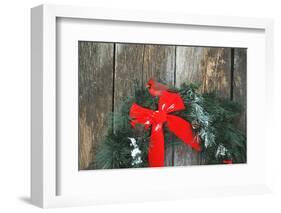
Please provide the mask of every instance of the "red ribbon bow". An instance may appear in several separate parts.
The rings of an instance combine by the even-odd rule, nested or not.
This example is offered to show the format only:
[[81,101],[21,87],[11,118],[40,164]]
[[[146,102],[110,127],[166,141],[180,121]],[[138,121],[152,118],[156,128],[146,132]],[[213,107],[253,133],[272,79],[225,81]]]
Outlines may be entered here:
[[193,137],[192,127],[190,123],[183,119],[177,116],[169,114],[169,113],[185,109],[184,103],[182,99],[179,94],[169,92],[165,90],[161,92],[158,105],[158,110],[154,111],[140,106],[135,103],[131,106],[130,111],[130,116],[132,119],[131,123],[134,128],[137,123],[143,124],[146,129],[152,126],[151,130],[151,134],[148,155],[148,161],[150,167],[160,167],[164,166],[164,141],[163,124],[167,123],[169,130],[185,143],[189,145],[196,150],[199,151],[201,150],[197,137]]

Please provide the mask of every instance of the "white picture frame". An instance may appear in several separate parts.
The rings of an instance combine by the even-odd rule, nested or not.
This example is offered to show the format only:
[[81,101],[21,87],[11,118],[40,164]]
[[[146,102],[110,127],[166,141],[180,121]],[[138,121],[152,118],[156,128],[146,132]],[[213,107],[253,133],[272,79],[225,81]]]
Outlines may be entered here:
[[[122,173],[118,172],[99,171],[98,175],[90,177],[93,179],[98,178],[99,182],[111,179],[110,175],[129,182],[131,177],[143,177],[143,182],[138,189],[129,186],[121,186],[126,189],[117,188],[111,183],[108,188],[100,187],[92,194],[86,193],[87,187],[81,185],[82,190],[78,193],[60,194],[58,185],[66,179],[61,179],[59,175],[64,164],[59,166],[60,153],[57,144],[57,96],[57,89],[60,83],[57,79],[57,53],[58,45],[57,36],[58,22],[60,18],[72,20],[74,19],[85,20],[115,21],[122,22],[153,24],[159,26],[166,26],[167,30],[175,26],[196,26],[208,29],[219,29],[230,32],[234,30],[255,30],[262,33],[261,40],[265,42],[260,54],[261,60],[260,74],[256,79],[248,78],[249,87],[249,109],[254,113],[267,107],[266,113],[270,113],[273,102],[270,92],[273,87],[272,83],[274,78],[273,69],[273,21],[269,19],[264,19],[233,17],[223,17],[152,12],[142,11],[125,11],[109,9],[90,8],[67,6],[42,5],[31,9],[31,47],[32,98],[31,139],[31,199],[32,203],[43,208],[65,206],[88,205],[100,203],[126,202],[130,201],[174,199],[188,197],[214,195],[245,194],[269,192],[271,187],[270,141],[269,124],[255,130],[259,132],[264,129],[266,139],[263,144],[266,151],[260,160],[256,154],[260,149],[248,149],[248,154],[255,156],[257,161],[265,161],[259,169],[253,161],[245,166],[241,165],[234,168],[226,167],[215,169],[208,167],[201,169],[174,168],[156,169],[123,170]],[[200,179],[204,175],[214,173],[213,180],[217,175],[234,170],[245,173],[245,180],[228,183],[227,182],[212,184],[210,179],[200,186],[194,186],[190,183],[183,187],[168,182],[182,175]],[[256,98],[254,94],[254,89],[258,89],[261,99],[265,101],[255,109]],[[259,118],[263,124],[271,123],[269,114],[265,114]],[[149,180],[157,182],[156,186],[149,186],[150,192],[146,193]],[[255,125],[256,119],[250,114],[248,125]],[[88,182],[89,174],[84,173],[80,180]],[[68,187],[74,184],[75,178],[69,177]],[[251,182],[253,175],[264,174]],[[261,144],[262,136],[257,139],[253,136],[250,140],[258,140]],[[79,188],[72,187],[68,190],[79,191]],[[200,45],[203,41],[198,40],[196,44]],[[257,83],[264,85],[258,88]],[[184,181],[180,177],[179,182]],[[228,45],[234,44],[229,41]]]

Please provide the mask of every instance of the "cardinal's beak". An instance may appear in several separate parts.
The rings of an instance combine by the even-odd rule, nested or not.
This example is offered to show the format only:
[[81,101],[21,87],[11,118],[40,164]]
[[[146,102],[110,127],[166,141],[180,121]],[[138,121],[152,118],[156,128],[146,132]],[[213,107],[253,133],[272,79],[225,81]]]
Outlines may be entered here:
[[150,84],[146,84],[146,88],[150,89],[149,88],[152,86]]

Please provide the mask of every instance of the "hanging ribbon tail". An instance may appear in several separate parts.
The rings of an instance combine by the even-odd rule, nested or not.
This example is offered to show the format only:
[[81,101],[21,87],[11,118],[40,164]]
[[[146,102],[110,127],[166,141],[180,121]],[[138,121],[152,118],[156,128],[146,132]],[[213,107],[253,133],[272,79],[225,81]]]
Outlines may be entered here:
[[177,116],[171,115],[167,115],[167,122],[169,130],[172,132],[180,139],[186,144],[190,146],[197,151],[201,151],[201,150],[200,143],[199,145],[197,138],[193,136],[192,127],[190,123],[183,119]]
[[149,147],[148,154],[148,162],[150,167],[163,167],[164,165],[164,136],[162,126],[162,124],[154,124],[152,125],[151,134]]

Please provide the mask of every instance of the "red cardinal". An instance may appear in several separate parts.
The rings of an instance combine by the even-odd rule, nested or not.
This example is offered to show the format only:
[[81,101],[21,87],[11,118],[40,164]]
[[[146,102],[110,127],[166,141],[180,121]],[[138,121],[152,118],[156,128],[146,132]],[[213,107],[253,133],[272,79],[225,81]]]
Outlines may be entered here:
[[164,93],[163,92],[168,90],[168,87],[166,85],[156,82],[152,79],[151,79],[147,82],[146,87],[148,88],[149,92],[152,96],[160,96]]

